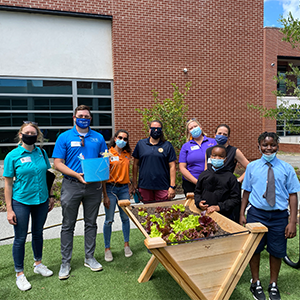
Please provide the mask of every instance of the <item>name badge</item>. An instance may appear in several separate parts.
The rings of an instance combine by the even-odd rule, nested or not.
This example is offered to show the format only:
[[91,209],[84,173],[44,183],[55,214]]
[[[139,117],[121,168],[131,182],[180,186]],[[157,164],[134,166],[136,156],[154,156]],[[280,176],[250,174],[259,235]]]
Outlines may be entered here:
[[71,141],[71,147],[81,147],[81,142],[79,141]]
[[192,150],[196,150],[200,149],[199,145],[194,145],[196,146],[192,146],[191,149]]
[[109,159],[111,159],[111,162],[119,161],[119,156],[113,156]]
[[22,163],[32,162],[31,161],[31,157],[25,157],[20,159]]

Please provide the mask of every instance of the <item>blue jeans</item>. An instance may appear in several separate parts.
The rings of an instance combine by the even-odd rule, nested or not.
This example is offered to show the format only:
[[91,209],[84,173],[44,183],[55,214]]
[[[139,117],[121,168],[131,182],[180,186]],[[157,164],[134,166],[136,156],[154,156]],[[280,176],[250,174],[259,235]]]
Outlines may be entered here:
[[[112,228],[112,224],[114,221],[114,216],[116,205],[118,200],[130,199],[129,190],[128,185],[126,184],[120,187],[114,186],[113,184],[107,183],[106,186],[107,193],[110,200],[110,204],[109,209],[105,208],[106,217],[103,228],[104,240],[105,244],[105,248],[110,248],[110,244]],[[122,208],[118,206],[121,220],[122,222],[122,229],[124,238],[124,242],[129,242],[130,227],[130,223],[129,218]]]
[[43,241],[43,227],[45,223],[47,217],[49,205],[49,200],[41,204],[37,205],[26,205],[12,199],[12,206],[13,210],[16,215],[17,225],[14,225],[14,230],[15,236],[12,250],[15,268],[15,272],[22,272],[24,269],[24,264],[25,244],[26,240],[29,221],[29,217],[31,214],[32,248],[33,252],[35,261],[39,261],[42,259]]

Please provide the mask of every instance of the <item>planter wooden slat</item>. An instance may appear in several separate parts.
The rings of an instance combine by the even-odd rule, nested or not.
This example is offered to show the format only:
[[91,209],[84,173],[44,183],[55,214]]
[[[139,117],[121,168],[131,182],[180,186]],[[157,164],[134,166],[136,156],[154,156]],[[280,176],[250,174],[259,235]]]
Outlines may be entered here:
[[[117,202],[123,209],[143,234],[146,238],[144,242],[146,246],[153,254],[138,280],[140,282],[146,282],[150,279],[158,264],[160,262],[175,280],[184,290],[188,294],[191,299],[200,300],[228,300],[252,256],[257,246],[267,229],[266,227],[259,223],[247,224],[246,228],[215,212],[210,215],[218,224],[223,230],[227,231],[230,235],[206,239],[174,245],[167,245],[163,239],[159,238],[150,238],[144,228],[132,213],[130,203],[127,199]],[[174,204],[183,204],[188,207],[194,213],[201,213],[195,205],[193,200],[191,196],[188,200],[172,201],[137,206],[145,207],[170,206]]]

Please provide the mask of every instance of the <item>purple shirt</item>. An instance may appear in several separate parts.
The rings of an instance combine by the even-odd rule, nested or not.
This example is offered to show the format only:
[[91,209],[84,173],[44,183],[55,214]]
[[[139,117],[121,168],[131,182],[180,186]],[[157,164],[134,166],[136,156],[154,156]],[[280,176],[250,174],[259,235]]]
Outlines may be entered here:
[[[217,145],[217,143],[215,139],[204,136],[201,145],[199,145],[193,140],[191,140],[183,145],[180,152],[179,157],[179,163],[186,163],[187,165],[187,169],[194,177],[198,179],[199,175],[204,171],[205,163],[205,157],[206,149],[213,146]],[[183,179],[185,179],[184,176]]]

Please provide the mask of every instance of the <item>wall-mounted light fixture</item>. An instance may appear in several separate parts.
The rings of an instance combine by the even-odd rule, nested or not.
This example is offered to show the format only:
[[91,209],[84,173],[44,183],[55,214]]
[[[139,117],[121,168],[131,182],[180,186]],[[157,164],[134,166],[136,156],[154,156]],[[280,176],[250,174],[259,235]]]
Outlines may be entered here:
[[274,67],[275,65],[275,63],[271,63],[271,67]]
[[187,68],[184,68],[183,71],[185,73],[189,72],[188,71]]

